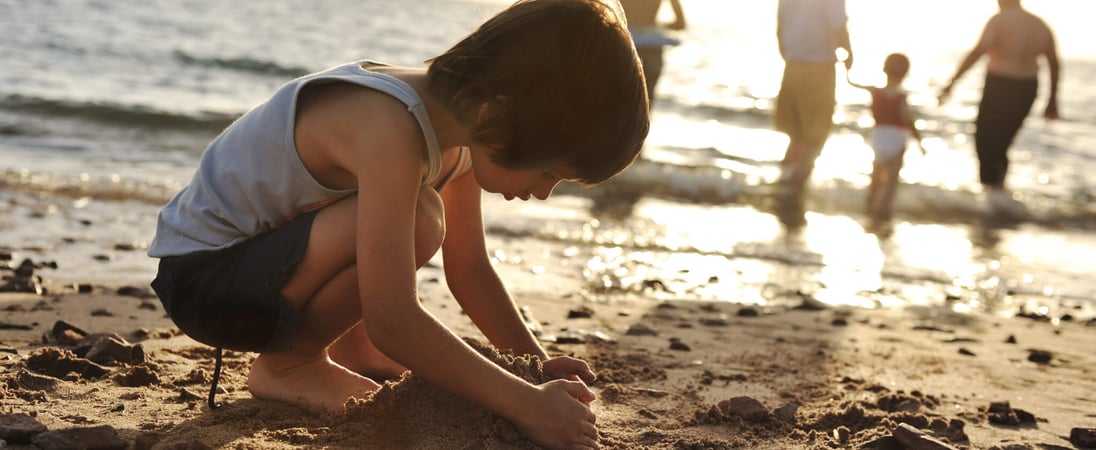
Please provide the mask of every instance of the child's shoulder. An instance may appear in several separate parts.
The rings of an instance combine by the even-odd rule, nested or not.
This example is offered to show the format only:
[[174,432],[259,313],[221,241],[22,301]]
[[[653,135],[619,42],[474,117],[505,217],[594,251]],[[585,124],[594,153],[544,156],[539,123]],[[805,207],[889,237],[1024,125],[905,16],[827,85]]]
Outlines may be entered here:
[[873,95],[881,96],[889,98],[901,97],[905,97],[908,92],[900,87],[886,86],[884,87],[872,87],[869,89]]

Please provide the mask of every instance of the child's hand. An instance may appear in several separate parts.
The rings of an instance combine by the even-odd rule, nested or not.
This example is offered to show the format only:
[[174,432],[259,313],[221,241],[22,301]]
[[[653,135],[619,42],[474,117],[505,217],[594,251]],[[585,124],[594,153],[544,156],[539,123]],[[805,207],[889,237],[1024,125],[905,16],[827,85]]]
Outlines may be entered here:
[[574,381],[582,380],[588,383],[592,382],[596,380],[596,376],[585,361],[564,356],[549,359],[543,362],[542,366],[544,374],[552,379],[568,379]]
[[555,380],[536,386],[537,393],[523,413],[514,423],[525,436],[542,446],[555,449],[598,449],[598,434],[596,426],[596,416],[585,403],[591,402],[595,394],[582,383],[577,381]]

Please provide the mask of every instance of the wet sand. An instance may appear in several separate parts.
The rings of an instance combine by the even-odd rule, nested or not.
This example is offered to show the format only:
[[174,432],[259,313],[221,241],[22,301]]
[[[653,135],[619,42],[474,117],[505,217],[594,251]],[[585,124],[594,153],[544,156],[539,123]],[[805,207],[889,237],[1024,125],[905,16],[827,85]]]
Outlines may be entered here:
[[[1096,417],[1096,327],[1082,323],[948,313],[935,309],[874,310],[825,308],[805,296],[801,307],[775,308],[689,301],[660,301],[640,296],[592,299],[581,294],[581,282],[563,274],[536,274],[506,266],[499,268],[552,355],[567,354],[588,360],[600,378],[591,386],[599,397],[595,402],[602,448],[701,449],[705,448],[816,449],[843,448],[900,449],[1070,449],[1090,445]],[[157,299],[144,286],[50,284],[51,271],[40,269],[43,292],[0,292],[0,391],[4,406],[0,419],[0,436],[13,448],[72,448],[71,442],[95,443],[96,448],[177,449],[232,448],[288,449],[299,448],[535,448],[507,422],[469,402],[440,391],[411,374],[347,404],[347,414],[313,415],[290,406],[251,398],[245,387],[247,367],[255,354],[226,351],[217,410],[209,410],[205,403],[214,366],[213,350],[180,334],[165,316]],[[425,307],[495,361],[531,382],[543,381],[537,361],[500,354],[489,347],[446,292],[435,268],[422,273],[420,291]],[[19,261],[5,261],[0,273],[10,287]]]

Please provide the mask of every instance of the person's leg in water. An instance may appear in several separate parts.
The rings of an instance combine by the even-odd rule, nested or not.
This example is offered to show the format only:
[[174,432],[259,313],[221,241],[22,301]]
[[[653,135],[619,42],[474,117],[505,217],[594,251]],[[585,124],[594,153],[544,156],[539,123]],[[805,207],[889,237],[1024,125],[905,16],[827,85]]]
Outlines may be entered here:
[[893,209],[893,202],[895,195],[904,153],[899,154],[881,162],[874,163],[868,201],[868,210],[873,219],[880,221],[886,221],[892,217]]
[[799,137],[790,137],[784,158],[781,163],[782,181],[790,188],[789,190],[797,195],[802,193],[813,171],[816,160],[820,154],[825,142]]
[[1007,153],[1030,111],[1037,93],[1037,80],[1014,79],[992,75],[987,75],[976,121],[975,140],[976,151],[979,162],[979,174],[980,180],[987,192],[1004,190],[1009,161]]
[[816,160],[819,156],[832,128],[832,118],[835,107],[835,70],[833,64],[817,63],[787,62],[774,110],[773,118],[776,129],[788,135],[789,140],[781,166],[781,181],[792,195],[801,195],[814,169]]
[[[305,255],[283,288],[282,293],[299,312],[299,324],[289,351],[261,353],[253,363],[248,376],[248,388],[256,398],[281,401],[319,413],[344,411],[344,401],[353,396],[361,396],[380,387],[373,379],[360,375],[355,371],[374,372],[387,376],[403,368],[385,356],[370,343],[362,327],[361,334],[345,334],[360,324],[361,316],[356,267],[356,246],[347,244],[355,242],[357,206],[356,197],[350,196],[327,207],[318,213],[313,223]],[[430,198],[438,201],[420,201],[417,212],[416,233],[416,262],[420,267],[428,261],[440,246],[444,231],[441,219],[441,204],[437,196],[420,195],[420,199]],[[352,352],[342,348],[340,355],[356,370],[352,370],[331,359],[327,347],[341,337],[357,343],[359,357],[351,359]]]

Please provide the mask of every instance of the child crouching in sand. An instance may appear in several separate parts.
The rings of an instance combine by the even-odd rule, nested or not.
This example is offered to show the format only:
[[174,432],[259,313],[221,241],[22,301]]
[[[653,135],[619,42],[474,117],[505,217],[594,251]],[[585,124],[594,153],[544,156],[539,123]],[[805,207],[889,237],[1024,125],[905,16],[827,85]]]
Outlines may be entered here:
[[[521,0],[487,21],[477,30],[423,68],[390,66],[370,61],[353,62],[293,80],[228,127],[205,151],[193,180],[162,209],[149,255],[161,259],[153,286],[173,321],[193,339],[217,347],[259,353],[248,374],[248,388],[255,397],[289,403],[316,412],[340,412],[346,400],[376,390],[379,379],[398,376],[406,369],[509,420],[534,442],[552,448],[596,448],[595,416],[587,405],[595,396],[584,383],[595,379],[586,362],[568,357],[550,358],[529,332],[488,259],[480,201],[483,190],[513,200],[546,199],[560,180],[595,185],[626,169],[636,158],[650,126],[644,79],[622,15],[615,0]],[[496,348],[539,357],[550,382],[533,386],[483,358],[421,306],[416,293],[416,272],[441,248],[448,285],[458,303]]]
[[910,66],[909,58],[900,53],[892,53],[885,60],[883,70],[887,78],[886,85],[882,88],[858,84],[848,80],[851,85],[869,91],[872,98],[871,109],[875,122],[872,137],[872,146],[875,156],[867,198],[866,211],[876,220],[888,220],[891,215],[893,201],[908,139],[911,133],[916,139],[923,155],[926,151],[921,142],[922,138],[914,122],[902,85]]

